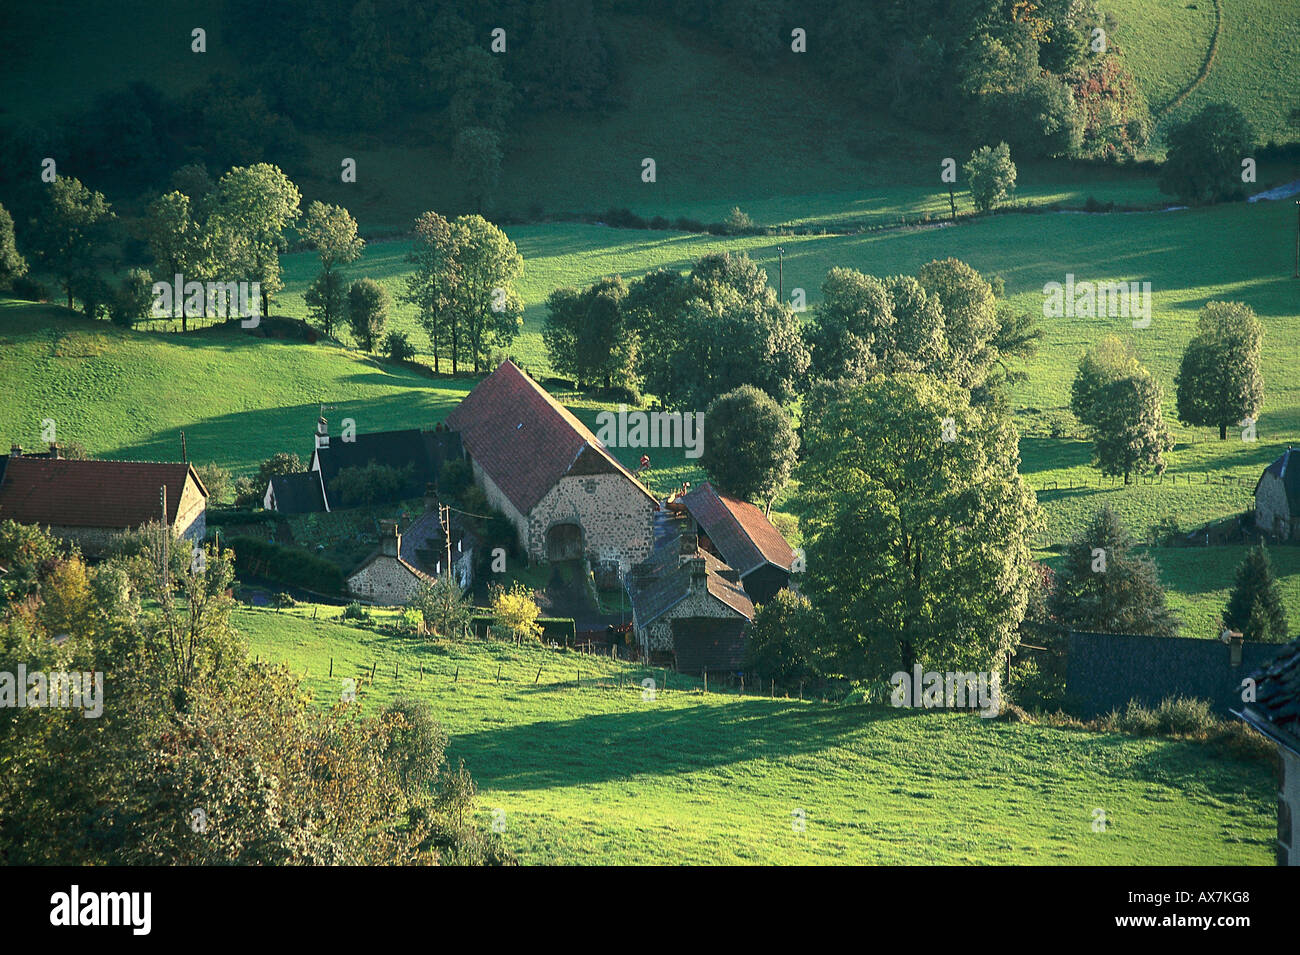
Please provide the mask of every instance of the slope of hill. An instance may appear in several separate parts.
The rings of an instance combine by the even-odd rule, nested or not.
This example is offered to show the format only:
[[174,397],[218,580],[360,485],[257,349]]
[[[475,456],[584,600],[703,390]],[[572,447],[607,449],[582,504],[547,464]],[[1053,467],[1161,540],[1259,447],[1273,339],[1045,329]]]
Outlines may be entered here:
[[[339,698],[342,678],[358,679],[358,695],[367,711],[405,694],[426,700],[450,735],[449,758],[464,759],[479,788],[478,812],[484,825],[498,819],[508,846],[526,863],[568,864],[598,859],[607,864],[843,863],[848,864],[1271,864],[1274,787],[1268,764],[1233,757],[1201,744],[989,721],[978,717],[716,693],[702,694],[699,681],[673,674],[670,691],[643,695],[642,679],[659,679],[661,673],[596,657],[495,642],[445,643],[390,637],[331,621],[338,608],[299,607],[292,611],[239,610],[234,617],[259,659],[290,666],[326,707]],[[1098,807],[1109,821],[1104,833],[1092,831]]]

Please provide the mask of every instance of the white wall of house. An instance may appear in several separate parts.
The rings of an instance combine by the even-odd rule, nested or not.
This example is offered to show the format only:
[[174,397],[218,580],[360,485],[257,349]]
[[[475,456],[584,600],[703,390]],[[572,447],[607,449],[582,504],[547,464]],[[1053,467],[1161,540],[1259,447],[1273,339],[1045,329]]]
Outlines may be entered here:
[[1281,478],[1271,474],[1263,474],[1256,489],[1256,526],[1258,530],[1285,538],[1295,537],[1300,531],[1300,523],[1290,511],[1284,487]]

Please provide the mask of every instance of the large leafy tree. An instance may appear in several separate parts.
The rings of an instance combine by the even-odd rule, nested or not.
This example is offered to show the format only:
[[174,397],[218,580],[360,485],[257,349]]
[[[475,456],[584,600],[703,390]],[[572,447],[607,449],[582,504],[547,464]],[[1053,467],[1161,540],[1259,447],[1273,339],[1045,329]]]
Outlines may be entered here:
[[458,168],[467,193],[474,208],[480,213],[484,210],[485,204],[499,182],[503,152],[500,132],[484,127],[468,127],[459,130],[453,142],[453,159]]
[[216,243],[217,275],[226,281],[260,281],[263,315],[267,315],[270,296],[283,288],[279,255],[287,246],[285,230],[298,219],[301,195],[298,189],[278,167],[267,163],[231,168],[219,181],[207,201],[210,210],[205,225]]
[[31,231],[33,248],[46,267],[56,275],[67,297],[67,306],[72,307],[73,292],[79,281],[93,275],[107,225],[114,217],[103,195],[87,188],[75,177],[59,177],[47,186],[45,206],[40,216],[33,221]]
[[[210,270],[207,266],[206,233],[196,221],[191,198],[184,192],[176,190],[156,198],[149,206],[143,221],[143,229],[161,281],[172,282],[178,273],[186,281],[208,279]],[[173,302],[173,317],[178,316],[182,319],[182,330],[188,330],[183,298],[179,296]]]
[[1249,306],[1238,302],[1209,302],[1201,309],[1196,333],[1184,352],[1176,382],[1178,415],[1185,424],[1218,427],[1221,441],[1226,439],[1227,427],[1257,415],[1263,399],[1263,380],[1260,366],[1263,325]]
[[826,638],[826,628],[808,597],[783,588],[775,594],[769,602],[759,607],[749,631],[746,647],[746,665],[763,679],[789,686],[815,679],[824,673],[830,656],[836,649]]
[[310,313],[315,317],[326,335],[332,335],[335,326],[343,316],[345,308],[345,285],[338,267],[354,262],[362,253],[365,243],[358,235],[356,221],[343,207],[314,201],[308,207],[301,231],[303,238],[317,251],[321,264],[321,272],[304,295]]
[[711,401],[705,415],[705,433],[700,463],[710,480],[726,493],[739,498],[763,503],[769,512],[773,500],[787,484],[797,461],[799,441],[789,415],[770,396],[751,385],[743,385]]
[[1087,430],[1093,443],[1094,464],[1107,475],[1123,475],[1126,485],[1134,473],[1161,472],[1165,467],[1164,453],[1173,449],[1173,438],[1164,421],[1162,412],[1163,390],[1137,358],[1130,347],[1115,336],[1107,336],[1082,357],[1072,386],[1071,409]]
[[462,230],[454,229],[447,219],[431,210],[418,217],[414,225],[415,239],[406,261],[415,267],[407,276],[402,300],[415,306],[417,310],[417,319],[428,334],[434,359],[435,372],[439,370],[439,361],[445,350],[451,359],[453,374],[457,371],[461,352],[462,331],[453,309],[455,295],[461,281],[462,267],[459,258],[459,244],[463,237]]
[[969,160],[963,167],[968,180],[972,200],[979,212],[987,211],[1010,196],[1016,185],[1017,171],[1011,159],[1010,149],[1004,141],[996,147],[985,146],[973,152]]
[[452,290],[452,317],[461,327],[476,372],[483,370],[492,346],[509,346],[522,326],[522,301],[515,287],[523,272],[523,260],[516,247],[500,228],[478,215],[459,216],[452,224],[458,267],[458,279]]
[[570,288],[558,289],[548,297],[543,339],[551,366],[558,373],[572,378],[579,384],[598,383],[609,389],[616,382],[631,387],[636,385],[636,363],[639,341],[622,306],[628,295],[628,289],[620,276],[602,279],[581,291]]
[[1161,190],[1186,202],[1200,204],[1239,198],[1245,194],[1241,177],[1242,160],[1253,153],[1254,131],[1238,107],[1227,103],[1215,103],[1206,106],[1187,121],[1175,125],[1168,131],[1166,159],[1161,168],[1159,184]]
[[1180,620],[1168,607],[1156,564],[1150,557],[1137,551],[1135,543],[1115,513],[1107,506],[1097,512],[1087,527],[1071,540],[1064,554],[1047,601],[1048,613],[1063,627],[1085,631],[1177,636]]
[[804,433],[806,458],[799,475],[807,506],[801,520],[807,552],[808,592],[831,633],[844,643],[852,671],[879,678],[917,663],[942,669],[991,671],[1005,659],[1024,614],[1032,583],[1031,535],[1041,526],[1036,500],[1019,475],[1018,436],[1008,417],[993,408],[971,407],[966,390],[917,374],[902,374],[823,390]]
[[1288,622],[1279,587],[1265,546],[1261,543],[1248,551],[1237,571],[1235,583],[1223,616],[1224,626],[1241,632],[1245,639],[1264,642],[1286,642],[1288,635]]

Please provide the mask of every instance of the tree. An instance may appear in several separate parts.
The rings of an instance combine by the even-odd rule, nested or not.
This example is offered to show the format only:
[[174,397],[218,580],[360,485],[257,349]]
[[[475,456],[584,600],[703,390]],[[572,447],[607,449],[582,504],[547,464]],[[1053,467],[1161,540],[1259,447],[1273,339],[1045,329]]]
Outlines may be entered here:
[[456,234],[453,240],[457,255],[458,279],[452,290],[452,317],[461,327],[477,373],[482,370],[491,346],[509,346],[522,326],[522,301],[514,287],[522,276],[523,260],[514,244],[497,226],[478,215],[457,217],[452,226]]
[[1187,121],[1175,125],[1168,131],[1166,158],[1161,168],[1159,183],[1160,190],[1188,203],[1201,204],[1241,198],[1245,192],[1241,178],[1242,160],[1250,156],[1254,148],[1254,132],[1242,112],[1233,104],[1215,103],[1206,106]]
[[1090,426],[1096,422],[1099,411],[1098,404],[1105,388],[1114,382],[1138,372],[1141,366],[1131,346],[1114,335],[1106,335],[1101,338],[1093,348],[1088,349],[1082,357],[1072,384],[1070,404],[1071,411],[1083,425]]
[[[185,278],[199,280],[208,278],[205,260],[207,256],[206,233],[193,218],[191,197],[180,191],[173,191],[152,201],[143,222],[144,234],[157,268],[161,271],[161,280],[171,283],[178,274]],[[177,295],[173,302],[173,317],[181,317],[183,331],[187,331],[187,318],[182,297]]]
[[146,269],[130,269],[114,293],[108,306],[110,317],[115,324],[127,327],[131,326],[136,320],[149,314],[153,298],[152,292],[153,278]]
[[0,290],[7,290],[11,288],[14,280],[26,274],[28,267],[26,260],[18,251],[16,245],[13,218],[4,206],[0,204]]
[[537,621],[541,612],[529,588],[518,581],[508,590],[499,585],[494,585],[490,605],[490,611],[499,625],[512,635],[516,643],[540,639],[542,628]]
[[483,127],[468,127],[459,130],[453,142],[453,160],[459,169],[467,192],[476,210],[481,213],[488,197],[495,189],[499,180],[503,155],[500,133]]
[[773,500],[788,482],[797,460],[799,441],[789,416],[770,396],[751,385],[743,385],[711,401],[705,415],[706,438],[700,464],[710,479],[724,492],[742,499],[762,502],[769,513]]
[[388,290],[372,279],[362,278],[352,283],[348,297],[348,320],[352,335],[364,350],[374,352],[376,343],[381,337],[391,302]]
[[258,476],[260,486],[264,488],[273,476],[299,473],[305,471],[305,466],[296,454],[287,452],[277,452],[271,457],[265,460],[259,465]]
[[340,206],[313,201],[308,208],[301,231],[303,237],[318,253],[321,264],[321,272],[304,296],[309,312],[320,324],[325,335],[332,336],[335,324],[343,318],[345,303],[344,281],[338,273],[338,267],[354,262],[362,253],[365,243],[357,234],[357,223],[347,210]]
[[402,300],[415,306],[417,310],[417,319],[428,334],[434,359],[435,372],[439,371],[439,358],[445,348],[449,350],[454,375],[458,369],[461,340],[461,327],[454,314],[455,297],[461,281],[462,267],[459,257],[459,244],[464,238],[463,230],[453,228],[449,221],[431,210],[419,216],[414,223],[415,240],[405,260],[415,268],[408,274]]
[[1263,327],[1250,306],[1237,302],[1209,302],[1201,309],[1196,334],[1185,349],[1176,381],[1178,415],[1183,424],[1219,427],[1220,440],[1226,439],[1227,427],[1257,415],[1263,399],[1263,380],[1260,366]]
[[1041,523],[1036,500],[1019,475],[1018,436],[1007,415],[995,409],[972,407],[964,389],[921,375],[904,373],[821,391],[805,430],[805,459],[799,473],[806,504],[801,520],[807,554],[807,589],[829,632],[840,636],[848,669],[877,679],[920,662],[931,669],[996,670],[1015,641],[1030,593],[1034,571],[1029,542]]
[[449,567],[432,582],[421,583],[408,605],[421,611],[425,624],[434,629],[437,634],[447,637],[462,636],[468,629],[474,609],[472,603],[466,598],[459,584],[452,576]]
[[973,152],[969,161],[962,167],[969,182],[968,188],[975,206],[981,212],[987,211],[1007,198],[1015,188],[1017,172],[1010,155],[1010,149],[1004,141],[996,147],[985,146]]
[[33,248],[49,270],[56,275],[66,294],[68,308],[72,307],[73,289],[77,282],[95,272],[97,255],[107,223],[114,218],[103,195],[87,188],[77,179],[70,177],[58,177],[46,189],[46,206],[40,217],[33,221],[31,232]]
[[557,373],[571,377],[580,385],[598,383],[608,389],[617,381],[625,387],[635,390],[639,340],[621,307],[629,291],[619,276],[602,279],[581,291],[570,288],[556,289],[547,299],[548,311],[543,330],[543,339],[551,366]]
[[1114,512],[1106,506],[1097,511],[1087,527],[1071,540],[1063,555],[1047,605],[1050,616],[1063,627],[1090,632],[1177,636],[1180,625],[1178,617],[1168,609],[1157,566],[1150,557],[1135,551],[1135,543]]
[[761,676],[787,687],[822,677],[827,655],[824,645],[826,629],[808,598],[788,589],[782,589],[767,603],[758,608],[750,628],[746,651],[746,668],[757,672]]
[[1273,572],[1267,551],[1262,542],[1249,550],[1236,572],[1235,584],[1222,617],[1224,626],[1242,633],[1245,639],[1254,641],[1284,643],[1288,638],[1288,622],[1278,582]]
[[888,289],[880,279],[849,268],[835,267],[830,270],[822,286],[822,303],[816,310],[814,323],[809,335],[812,347],[811,368],[816,377],[831,380],[840,379],[865,380],[880,361],[888,342],[892,340],[894,317]]
[[278,167],[267,163],[259,163],[252,166],[231,168],[218,182],[208,201],[210,210],[205,227],[216,240],[215,270],[228,281],[256,281],[260,283],[262,315],[267,315],[270,296],[282,288],[279,254],[288,246],[283,232],[298,219],[301,195],[298,189]]

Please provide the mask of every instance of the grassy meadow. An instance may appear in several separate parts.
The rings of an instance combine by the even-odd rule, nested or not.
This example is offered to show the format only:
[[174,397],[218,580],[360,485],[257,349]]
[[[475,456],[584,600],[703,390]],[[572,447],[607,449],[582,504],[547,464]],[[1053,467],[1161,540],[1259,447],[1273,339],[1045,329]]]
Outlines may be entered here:
[[[283,611],[240,609],[235,618],[256,656],[302,675],[321,707],[338,700],[344,676],[358,680],[358,697],[369,713],[403,694],[426,699],[450,736],[449,759],[464,759],[479,788],[478,812],[484,825],[503,809],[506,843],[525,863],[686,864],[1271,864],[1273,773],[1267,764],[1222,754],[1202,744],[981,720],[978,716],[897,711],[885,706],[856,706],[715,692],[704,693],[698,680],[670,673],[670,689],[643,700],[642,679],[660,679],[660,671],[572,652],[481,641],[454,643],[390,637],[336,622],[337,608],[301,606]],[[1107,832],[1091,831],[1095,808],[1106,812]],[[795,831],[794,810],[803,810],[806,829]]]

